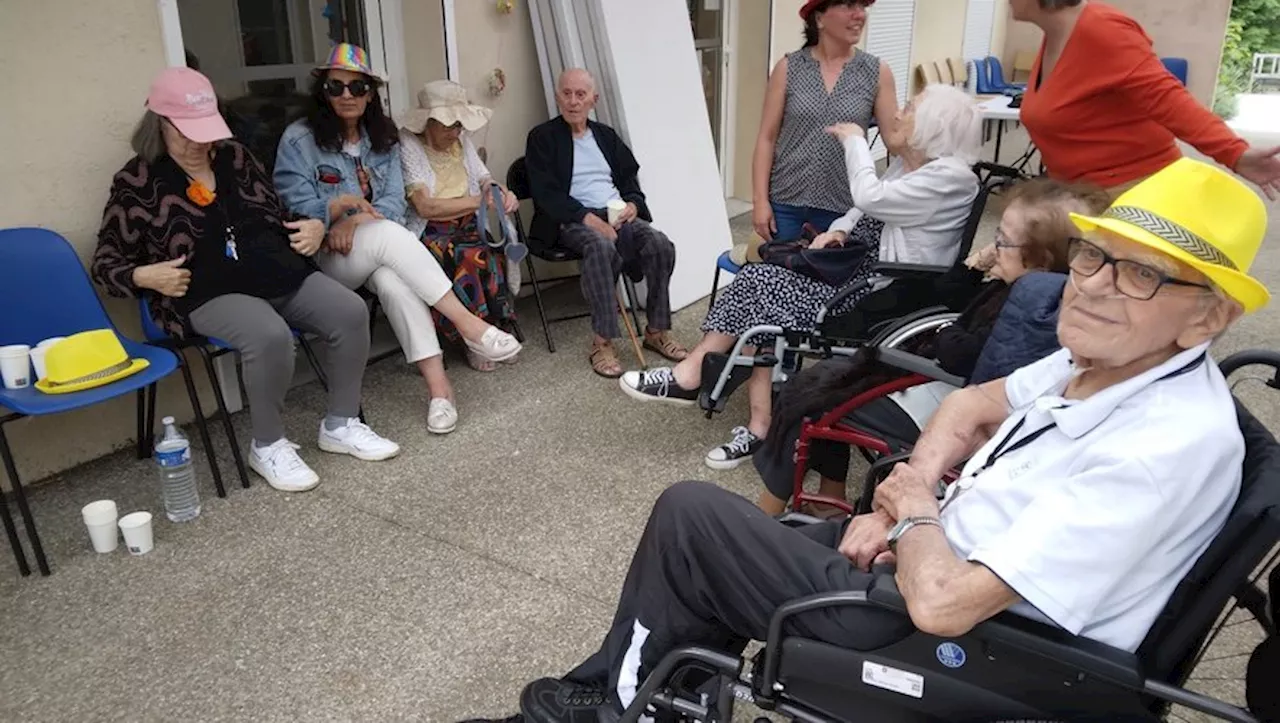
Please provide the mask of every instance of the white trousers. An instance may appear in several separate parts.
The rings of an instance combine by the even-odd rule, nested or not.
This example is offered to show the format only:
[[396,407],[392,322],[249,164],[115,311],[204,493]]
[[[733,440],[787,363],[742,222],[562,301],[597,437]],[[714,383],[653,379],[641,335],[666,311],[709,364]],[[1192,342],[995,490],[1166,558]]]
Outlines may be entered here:
[[366,222],[357,227],[350,253],[343,255],[322,250],[316,257],[319,265],[325,273],[353,290],[364,285],[377,296],[401,346],[407,362],[412,363],[441,354],[441,348],[429,307],[439,302],[452,288],[452,284],[430,251],[405,227],[393,221],[382,219]]

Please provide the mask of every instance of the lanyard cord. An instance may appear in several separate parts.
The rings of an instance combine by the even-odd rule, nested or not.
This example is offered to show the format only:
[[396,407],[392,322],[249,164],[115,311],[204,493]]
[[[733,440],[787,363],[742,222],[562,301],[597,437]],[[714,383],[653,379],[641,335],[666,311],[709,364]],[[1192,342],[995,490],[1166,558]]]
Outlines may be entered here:
[[[1047,425],[1030,433],[1011,445],[1010,442],[1023,427],[1030,412],[1030,409],[997,445],[982,466],[965,477],[972,479],[989,469],[1003,456],[1027,446],[1057,426],[1056,422],[1051,422]],[[1207,359],[1207,354],[1202,354],[1186,365],[1157,379],[1156,383],[1180,376],[1188,373],[1202,364]],[[957,492],[944,501],[940,511],[944,509],[969,487],[962,485],[957,488]],[[959,484],[961,480],[957,480],[955,484]]]

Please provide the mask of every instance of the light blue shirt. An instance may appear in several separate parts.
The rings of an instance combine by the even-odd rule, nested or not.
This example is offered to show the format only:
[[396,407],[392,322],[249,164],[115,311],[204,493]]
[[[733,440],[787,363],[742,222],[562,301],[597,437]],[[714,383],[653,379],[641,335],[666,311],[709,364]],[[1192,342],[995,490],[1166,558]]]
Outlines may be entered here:
[[610,200],[620,200],[621,196],[612,179],[612,171],[592,133],[589,129],[583,137],[573,139],[574,151],[570,196],[589,209],[604,209]]

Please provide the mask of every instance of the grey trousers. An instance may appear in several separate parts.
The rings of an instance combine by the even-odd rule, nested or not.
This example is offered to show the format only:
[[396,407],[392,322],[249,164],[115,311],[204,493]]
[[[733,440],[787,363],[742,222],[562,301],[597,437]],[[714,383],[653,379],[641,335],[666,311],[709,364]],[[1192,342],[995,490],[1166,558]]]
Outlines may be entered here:
[[189,316],[190,325],[198,334],[219,338],[241,353],[254,441],[266,446],[286,436],[282,416],[284,400],[294,371],[294,341],[291,327],[316,334],[325,346],[329,389],[327,414],[348,418],[357,417],[360,404],[362,380],[370,345],[367,307],[358,295],[327,275],[317,272],[309,275],[299,289],[290,295],[270,300],[239,294],[230,294],[216,297],[197,308]]

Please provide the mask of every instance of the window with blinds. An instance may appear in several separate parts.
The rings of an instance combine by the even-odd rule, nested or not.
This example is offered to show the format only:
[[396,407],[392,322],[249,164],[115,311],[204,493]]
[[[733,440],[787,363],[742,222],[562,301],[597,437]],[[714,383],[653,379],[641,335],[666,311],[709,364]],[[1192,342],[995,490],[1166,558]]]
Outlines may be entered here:
[[970,0],[967,10],[963,44],[963,57],[967,61],[986,57],[991,54],[991,41],[995,9],[995,0]]
[[[866,50],[886,63],[893,73],[899,103],[904,105],[910,84],[910,63],[914,32],[915,0],[878,0],[869,10]],[[878,138],[872,148],[873,156],[878,159],[885,157],[885,149]]]

